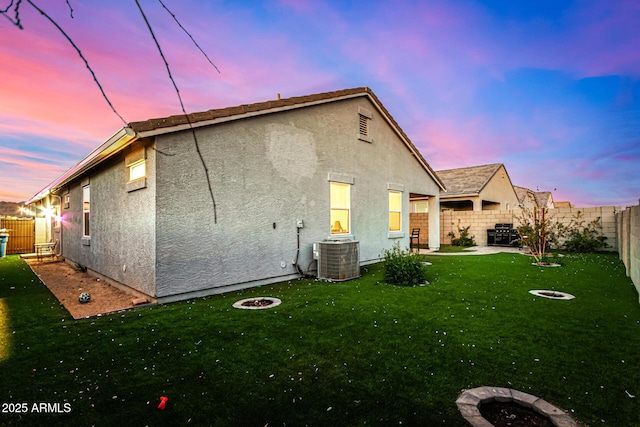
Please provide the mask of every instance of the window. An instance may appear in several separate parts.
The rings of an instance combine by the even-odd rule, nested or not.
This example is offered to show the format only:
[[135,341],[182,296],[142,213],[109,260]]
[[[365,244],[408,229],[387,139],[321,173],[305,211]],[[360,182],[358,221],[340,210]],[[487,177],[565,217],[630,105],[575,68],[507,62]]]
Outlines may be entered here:
[[421,200],[417,201],[413,201],[411,202],[412,206],[412,212],[417,213],[424,213],[428,212],[428,201],[424,200]]
[[133,181],[142,178],[146,177],[146,163],[144,159],[133,164],[129,165],[129,181]]
[[88,185],[83,188],[83,236],[87,237],[90,236],[90,186]]
[[389,231],[401,231],[401,217],[402,197],[402,193],[398,191],[389,190]]
[[125,186],[126,191],[130,193],[147,187],[146,149],[143,147],[134,148],[125,155],[124,162],[128,179],[127,180]]
[[330,210],[331,234],[348,234],[350,231],[350,184],[347,184],[335,182],[330,182]]

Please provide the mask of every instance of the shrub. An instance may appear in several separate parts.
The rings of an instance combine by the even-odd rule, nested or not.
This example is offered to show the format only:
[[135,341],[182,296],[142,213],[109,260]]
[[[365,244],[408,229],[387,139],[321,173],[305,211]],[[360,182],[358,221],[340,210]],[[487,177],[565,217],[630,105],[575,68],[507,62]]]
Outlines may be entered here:
[[566,237],[564,244],[564,248],[570,252],[594,252],[600,249],[608,247],[606,242],[607,238],[600,233],[602,229],[600,216],[584,226],[585,221],[582,213],[579,210],[576,215],[567,226],[563,230]]
[[421,262],[421,258],[416,255],[412,255],[409,249],[401,249],[397,243],[391,249],[387,249],[383,251],[384,258],[384,278],[387,283],[399,286],[413,286],[421,284],[426,281],[426,272]]
[[460,226],[460,221],[458,221],[458,231],[461,237],[456,238],[454,231],[449,231],[448,236],[452,238],[451,243],[454,246],[469,247],[476,245],[475,239],[474,241],[475,236],[469,236],[469,232],[470,226],[464,227],[464,228]]
[[516,228],[519,235],[521,245],[528,247],[530,251],[537,263],[543,263],[547,251],[552,245],[557,246],[558,239],[561,234],[561,225],[554,219],[552,214],[547,208],[541,207],[534,207],[530,209],[523,209],[519,215],[515,215],[520,224]]

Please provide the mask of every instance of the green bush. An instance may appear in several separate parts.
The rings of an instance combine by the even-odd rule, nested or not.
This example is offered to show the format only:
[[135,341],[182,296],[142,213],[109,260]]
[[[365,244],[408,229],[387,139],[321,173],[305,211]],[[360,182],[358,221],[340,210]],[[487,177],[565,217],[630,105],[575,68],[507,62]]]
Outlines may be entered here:
[[565,229],[566,240],[564,242],[564,248],[570,252],[591,253],[609,246],[606,242],[607,238],[600,233],[602,226],[600,222],[601,218],[599,217],[585,225],[583,215],[579,210],[576,215]]
[[455,232],[451,231],[447,235],[452,238],[451,245],[455,246],[468,247],[475,246],[476,244],[475,239],[474,241],[475,236],[469,236],[469,232],[470,226],[464,227],[460,227],[460,220],[458,223],[458,231],[461,237],[456,238]]
[[391,284],[399,286],[413,286],[423,284],[426,280],[426,272],[421,262],[421,258],[416,255],[412,255],[409,249],[401,249],[397,243],[390,249],[384,250],[384,276],[385,282]]

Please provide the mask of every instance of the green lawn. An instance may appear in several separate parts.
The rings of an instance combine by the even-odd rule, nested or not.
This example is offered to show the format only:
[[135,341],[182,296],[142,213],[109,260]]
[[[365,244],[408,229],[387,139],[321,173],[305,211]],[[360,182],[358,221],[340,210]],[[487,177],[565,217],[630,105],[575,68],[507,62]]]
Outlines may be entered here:
[[[640,395],[640,307],[636,292],[615,253],[564,257],[560,268],[532,267],[530,258],[516,253],[478,256],[429,256],[429,287],[398,288],[383,283],[383,265],[364,267],[362,279],[339,283],[297,280],[272,286],[74,321],[20,259],[13,255],[0,260],[0,425],[104,425],[323,426],[397,425],[432,426],[466,426],[454,403],[461,390],[486,385],[509,387],[540,396],[589,425],[640,426],[639,402],[626,394]],[[237,300],[253,296],[274,296],[283,300],[281,306],[266,310],[240,310],[230,307]],[[573,301],[555,301],[529,295],[528,289],[557,289],[577,295]],[[60,403],[61,414],[33,413],[33,403]],[[20,403],[27,403],[28,414],[6,414]],[[169,397],[165,411],[156,408],[162,395]]]

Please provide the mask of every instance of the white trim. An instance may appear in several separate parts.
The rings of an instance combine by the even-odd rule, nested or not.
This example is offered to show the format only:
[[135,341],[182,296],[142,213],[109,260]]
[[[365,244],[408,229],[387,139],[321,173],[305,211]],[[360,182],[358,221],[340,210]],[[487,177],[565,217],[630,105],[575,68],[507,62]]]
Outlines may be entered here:
[[328,181],[354,185],[355,183],[355,177],[352,175],[329,172],[328,175]]
[[387,189],[390,190],[402,192],[404,192],[404,186],[403,184],[393,183],[388,183],[387,185]]

